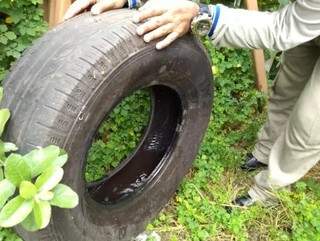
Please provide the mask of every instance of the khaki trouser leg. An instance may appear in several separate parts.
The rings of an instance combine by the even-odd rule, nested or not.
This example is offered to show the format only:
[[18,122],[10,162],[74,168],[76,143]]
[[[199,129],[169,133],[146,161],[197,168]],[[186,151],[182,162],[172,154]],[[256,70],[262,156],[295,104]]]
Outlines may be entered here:
[[268,164],[268,161],[271,148],[276,140],[283,131],[289,116],[296,102],[309,79],[312,73],[316,61],[318,57],[318,47],[312,41],[287,51],[283,54],[281,67],[272,87],[269,102],[268,116],[265,124],[262,128],[258,135],[258,141],[254,148],[253,155],[261,162]]
[[[269,156],[268,170],[260,172],[255,178],[256,184],[250,189],[249,193],[252,198],[259,201],[265,202],[272,198],[272,190],[287,186],[295,182],[304,176],[320,159],[320,58],[318,57],[311,76],[308,81],[292,111],[288,120],[284,126],[284,128],[280,133],[271,149]],[[319,48],[314,53],[319,56]]]

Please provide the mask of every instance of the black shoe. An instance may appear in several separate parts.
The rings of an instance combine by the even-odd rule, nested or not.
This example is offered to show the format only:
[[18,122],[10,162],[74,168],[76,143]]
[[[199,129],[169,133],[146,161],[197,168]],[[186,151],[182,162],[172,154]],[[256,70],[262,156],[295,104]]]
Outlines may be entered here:
[[233,204],[239,206],[243,207],[247,207],[251,206],[256,202],[248,195],[244,195],[246,196],[242,196],[237,198],[233,201]]
[[245,163],[240,166],[242,170],[248,171],[252,171],[256,170],[260,168],[267,167],[267,165],[263,163],[258,161],[252,154],[249,154],[246,159]]

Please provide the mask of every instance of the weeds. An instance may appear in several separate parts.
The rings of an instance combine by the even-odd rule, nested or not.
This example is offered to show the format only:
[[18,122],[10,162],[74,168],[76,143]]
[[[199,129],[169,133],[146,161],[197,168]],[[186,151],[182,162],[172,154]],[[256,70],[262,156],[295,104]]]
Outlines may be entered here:
[[[266,98],[255,90],[255,86],[249,52],[245,50],[219,49],[213,49],[211,45],[207,44],[213,62],[216,75],[215,101],[210,124],[193,168],[182,184],[176,195],[172,201],[153,223],[149,225],[149,229],[159,232],[165,241],[201,241],[230,241],[234,240],[241,241],[249,240],[256,241],[320,240],[320,231],[319,224],[320,212],[318,208],[320,204],[320,185],[314,177],[318,172],[313,173],[306,181],[297,183],[291,191],[287,190],[279,193],[281,204],[276,207],[267,208],[257,205],[250,208],[242,208],[231,206],[231,201],[238,195],[247,191],[252,182],[252,178],[256,173],[244,173],[239,167],[247,152],[251,150],[255,142],[256,134],[263,123],[266,115]],[[232,213],[227,212],[226,207],[233,207]]]

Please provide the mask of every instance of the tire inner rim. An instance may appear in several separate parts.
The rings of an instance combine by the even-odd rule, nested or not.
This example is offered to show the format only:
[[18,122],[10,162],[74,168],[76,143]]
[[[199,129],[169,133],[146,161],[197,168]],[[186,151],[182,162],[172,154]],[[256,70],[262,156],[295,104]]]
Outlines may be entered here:
[[169,159],[169,155],[175,144],[181,124],[182,118],[182,105],[178,94],[172,89],[166,86],[157,85],[150,87],[151,93],[152,109],[149,123],[140,142],[135,151],[107,176],[97,181],[93,182],[87,184],[87,189],[92,199],[100,203],[110,205],[115,204],[143,191],[160,172],[165,163]]

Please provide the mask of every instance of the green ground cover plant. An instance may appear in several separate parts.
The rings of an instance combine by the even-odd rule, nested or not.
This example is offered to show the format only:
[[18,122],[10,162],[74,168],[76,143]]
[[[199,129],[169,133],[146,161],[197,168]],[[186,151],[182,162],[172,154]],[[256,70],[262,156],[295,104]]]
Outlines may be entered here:
[[1,0],[0,3],[0,81],[2,81],[14,60],[20,57],[22,52],[32,43],[32,41],[42,35],[47,29],[47,25],[43,19],[43,10],[38,6],[44,1],[40,0]]
[[103,177],[108,173],[115,168],[135,150],[140,141],[145,129],[148,125],[151,112],[151,100],[149,91],[145,90],[140,90],[125,98],[109,115],[99,128],[88,154],[86,169],[86,181],[89,182],[95,181]]

